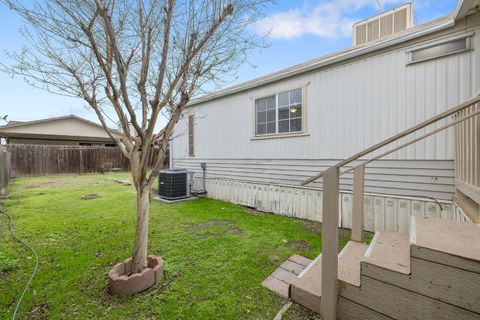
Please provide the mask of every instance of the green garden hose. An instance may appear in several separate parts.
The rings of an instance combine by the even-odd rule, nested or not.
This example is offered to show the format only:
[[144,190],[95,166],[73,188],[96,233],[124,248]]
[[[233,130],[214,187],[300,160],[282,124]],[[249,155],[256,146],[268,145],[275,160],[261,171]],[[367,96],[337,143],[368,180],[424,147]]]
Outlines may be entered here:
[[18,310],[23,299],[26,293],[29,288],[38,268],[38,256],[34,249],[32,247],[22,240],[18,238],[14,230],[13,225],[13,220],[12,218],[1,205],[0,207],[0,213],[6,215],[9,221],[9,229],[13,236],[15,240],[21,244],[30,251],[31,251],[35,258],[35,266],[33,271],[17,303],[13,313],[12,320],[15,320],[17,315]]

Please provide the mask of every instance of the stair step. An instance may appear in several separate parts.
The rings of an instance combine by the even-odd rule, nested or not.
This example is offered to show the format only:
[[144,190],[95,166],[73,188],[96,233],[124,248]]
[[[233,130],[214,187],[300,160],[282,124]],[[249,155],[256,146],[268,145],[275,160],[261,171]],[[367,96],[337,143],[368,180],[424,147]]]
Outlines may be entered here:
[[356,286],[360,286],[360,263],[363,259],[368,246],[362,243],[351,241],[350,240],[347,244],[339,254],[338,273],[339,280],[341,280],[345,282]]
[[289,298],[289,290],[291,283],[297,279],[298,274],[299,274],[313,261],[309,259],[296,254],[291,256],[278,268],[269,276],[262,283],[263,286],[284,298]]
[[[433,298],[428,297],[415,291],[408,290],[363,275],[361,287],[357,287],[350,285],[341,286],[339,292],[339,296],[349,300],[369,310],[372,310],[394,319],[403,320],[451,320],[455,319],[470,320],[478,320],[480,315],[476,313]],[[408,277],[406,274],[402,276]]]
[[399,233],[382,231],[377,231],[371,242],[363,260],[364,262],[383,268],[405,274],[409,274],[411,270],[410,259],[410,245],[406,236]]
[[[308,308],[320,313],[321,295],[321,279],[322,259],[320,254],[291,285],[291,299]],[[339,254],[338,275],[339,280],[355,286],[360,286],[360,263],[363,258],[368,246],[362,243],[349,241]]]
[[466,222],[461,222],[424,217],[412,217],[413,226],[411,229],[411,243],[419,247],[425,248],[480,262],[480,228],[477,224]]

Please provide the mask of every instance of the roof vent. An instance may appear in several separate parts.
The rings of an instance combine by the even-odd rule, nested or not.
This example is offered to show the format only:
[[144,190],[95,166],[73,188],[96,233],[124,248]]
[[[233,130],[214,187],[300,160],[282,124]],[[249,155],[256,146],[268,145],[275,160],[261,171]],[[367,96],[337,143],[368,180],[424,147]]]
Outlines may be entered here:
[[353,46],[370,42],[401,31],[411,28],[413,25],[413,7],[412,3],[408,3],[392,9],[370,18],[358,22],[353,25]]

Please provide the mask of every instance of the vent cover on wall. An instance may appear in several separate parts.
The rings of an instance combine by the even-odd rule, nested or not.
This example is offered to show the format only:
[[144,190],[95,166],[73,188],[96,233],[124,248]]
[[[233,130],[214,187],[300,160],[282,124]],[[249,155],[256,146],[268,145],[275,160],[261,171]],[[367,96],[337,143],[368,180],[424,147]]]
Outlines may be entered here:
[[408,3],[387,11],[375,16],[362,21],[358,22],[353,25],[353,45],[358,45],[370,42],[381,38],[407,29],[413,27],[413,7],[412,3]]

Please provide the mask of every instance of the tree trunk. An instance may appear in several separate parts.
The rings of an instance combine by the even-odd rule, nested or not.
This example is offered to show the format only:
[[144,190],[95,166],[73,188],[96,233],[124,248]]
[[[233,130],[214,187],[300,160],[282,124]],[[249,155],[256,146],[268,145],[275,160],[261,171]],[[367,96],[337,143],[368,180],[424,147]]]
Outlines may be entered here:
[[150,203],[149,194],[149,189],[143,192],[137,191],[137,211],[136,232],[133,257],[132,259],[133,263],[133,272],[138,273],[144,270],[147,266],[147,256],[148,234],[148,229],[149,207]]

